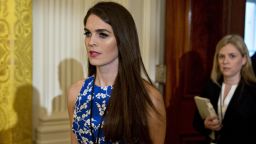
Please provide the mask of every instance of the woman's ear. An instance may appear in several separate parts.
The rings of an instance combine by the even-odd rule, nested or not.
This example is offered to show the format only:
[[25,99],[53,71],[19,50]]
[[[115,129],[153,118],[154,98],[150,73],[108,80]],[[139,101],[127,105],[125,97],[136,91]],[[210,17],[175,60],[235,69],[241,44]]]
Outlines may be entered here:
[[247,56],[244,56],[242,62],[243,67],[247,62]]

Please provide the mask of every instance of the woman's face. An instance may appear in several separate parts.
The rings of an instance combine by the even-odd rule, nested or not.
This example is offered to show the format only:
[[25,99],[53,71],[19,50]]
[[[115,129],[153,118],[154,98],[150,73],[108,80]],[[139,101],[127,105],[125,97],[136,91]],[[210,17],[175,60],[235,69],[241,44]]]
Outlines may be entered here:
[[235,46],[231,44],[228,44],[226,45],[220,49],[218,56],[218,62],[220,70],[225,78],[240,78],[240,74],[242,67],[246,62],[246,58],[241,55],[241,54]]
[[84,29],[85,31],[84,36],[85,34],[85,43],[89,60],[90,64],[96,66],[103,66],[117,64],[118,62],[118,49],[116,39],[113,32],[112,27],[97,16],[93,14],[91,14],[88,18]]

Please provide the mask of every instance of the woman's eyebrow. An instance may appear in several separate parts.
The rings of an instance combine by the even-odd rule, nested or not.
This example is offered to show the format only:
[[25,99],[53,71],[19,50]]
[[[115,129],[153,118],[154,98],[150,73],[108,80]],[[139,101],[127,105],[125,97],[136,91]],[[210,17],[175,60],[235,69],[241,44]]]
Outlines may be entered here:
[[96,29],[96,32],[101,33],[99,32],[104,32],[111,33],[109,30],[105,29]]
[[84,28],[84,31],[91,31],[86,28]]
[[[103,32],[111,33],[112,32],[106,29],[96,29],[97,34],[98,33]],[[86,27],[85,29],[84,27],[84,31],[92,32],[88,29]]]

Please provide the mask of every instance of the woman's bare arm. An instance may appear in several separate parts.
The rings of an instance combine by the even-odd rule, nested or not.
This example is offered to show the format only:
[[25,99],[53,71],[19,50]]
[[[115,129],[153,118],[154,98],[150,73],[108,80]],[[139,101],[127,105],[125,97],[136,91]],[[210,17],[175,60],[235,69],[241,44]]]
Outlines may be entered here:
[[[74,108],[77,96],[78,96],[84,81],[82,80],[79,81],[75,83],[69,88],[68,93],[68,110],[70,125],[71,128],[72,126],[73,118]],[[71,144],[77,144],[77,140],[75,135],[72,131],[72,128],[71,131]]]
[[149,114],[148,118],[149,126],[149,130],[152,142],[154,143],[152,144],[164,144],[166,132],[166,114],[164,101],[162,96],[158,90],[151,86],[147,86],[147,87],[149,94],[154,106],[158,112],[158,113],[154,110],[151,108],[149,108]]

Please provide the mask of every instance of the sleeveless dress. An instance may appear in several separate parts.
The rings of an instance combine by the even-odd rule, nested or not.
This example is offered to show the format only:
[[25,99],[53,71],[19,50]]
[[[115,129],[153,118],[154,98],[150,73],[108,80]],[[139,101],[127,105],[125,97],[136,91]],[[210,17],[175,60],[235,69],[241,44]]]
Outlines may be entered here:
[[76,100],[74,112],[72,128],[73,132],[76,136],[77,139],[80,144],[95,144],[97,140],[97,144],[111,143],[105,141],[103,130],[104,120],[103,122],[105,112],[109,101],[112,90],[112,86],[105,86],[101,87],[94,84],[94,76],[89,76],[85,81],[80,91],[80,93]]

